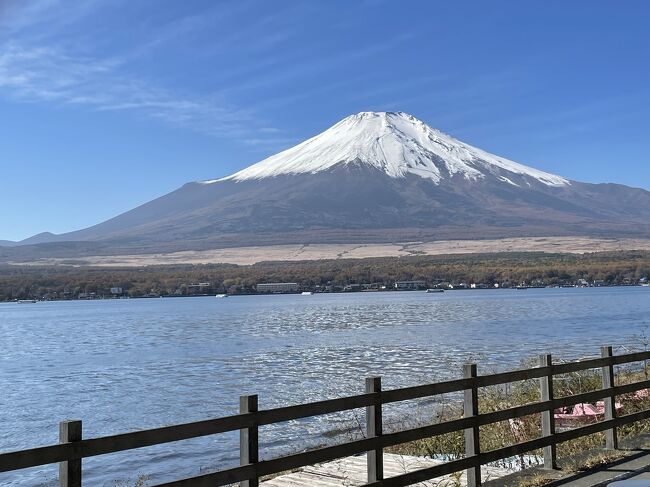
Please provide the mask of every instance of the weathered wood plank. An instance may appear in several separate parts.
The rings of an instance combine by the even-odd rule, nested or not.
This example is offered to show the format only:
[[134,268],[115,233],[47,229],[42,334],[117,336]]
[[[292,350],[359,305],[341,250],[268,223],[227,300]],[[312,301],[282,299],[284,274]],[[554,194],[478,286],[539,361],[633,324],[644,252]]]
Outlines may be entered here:
[[[610,420],[616,418],[615,401],[615,394],[609,394],[604,399],[604,420]],[[602,385],[603,389],[611,389],[614,385],[614,369],[613,365],[609,365],[602,367]],[[606,445],[606,449],[610,449],[613,450],[618,448],[617,431],[615,427],[614,427],[605,431]],[[601,347],[601,357],[613,357],[613,351],[611,346],[605,346]]]
[[[542,436],[546,437],[552,437],[555,433],[554,407],[551,407],[541,413]],[[550,401],[552,402],[554,398],[553,383],[553,375],[551,371],[548,375],[540,378],[540,399],[545,402]],[[543,452],[544,464],[544,468],[549,469],[557,469],[557,458],[556,445],[552,444],[544,448]],[[540,367],[552,368],[552,356],[548,354],[539,356]]]
[[[383,431],[382,418],[382,408],[381,403],[366,408],[366,436],[369,438],[382,436]],[[368,482],[376,481],[383,479],[383,448],[379,448],[367,452],[367,478]],[[366,393],[371,393],[380,395],[381,391],[381,377],[366,378]]]
[[472,386],[474,380],[470,379],[459,379],[455,380],[447,381],[431,384],[420,385],[384,391],[382,394],[382,399],[384,404],[395,402],[403,401],[462,391]]
[[[82,483],[82,459],[66,460],[59,464],[59,483],[60,487],[81,487]],[[78,420],[68,420],[60,423],[59,428],[59,442],[65,444],[82,440],[82,421]]]
[[[255,464],[259,461],[259,434],[257,425],[240,430],[240,465],[244,466],[248,465]],[[240,397],[240,414],[256,413],[258,409],[258,395],[246,395]],[[259,483],[257,475],[254,476],[240,482],[240,487],[258,487]]]
[[[468,458],[480,456],[480,449],[479,426],[476,425],[464,430],[465,452],[465,456]],[[464,391],[464,399],[463,408],[464,418],[473,418],[478,417],[479,413],[478,394],[478,389],[476,385]],[[481,485],[481,468],[479,464],[467,470],[467,483],[468,487],[477,487]],[[477,378],[477,364],[464,364],[463,371],[464,378]]]

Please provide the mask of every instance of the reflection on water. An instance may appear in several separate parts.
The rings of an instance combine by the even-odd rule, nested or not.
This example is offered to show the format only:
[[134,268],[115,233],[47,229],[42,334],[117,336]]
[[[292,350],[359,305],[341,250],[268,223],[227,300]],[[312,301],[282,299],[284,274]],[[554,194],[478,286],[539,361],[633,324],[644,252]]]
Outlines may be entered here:
[[[427,294],[423,292],[231,297],[227,299],[199,298],[37,303],[32,305],[0,304],[0,370],[4,387],[0,400],[3,427],[0,431],[0,452],[57,442],[58,421],[72,417],[84,420],[84,435],[89,437],[237,413],[239,394],[258,393],[262,409],[362,392],[364,377],[381,374],[385,389],[459,377],[462,362],[476,360],[482,372],[515,367],[523,360],[546,351],[569,359],[597,353],[601,344],[640,346],[638,338],[650,325],[650,288],[606,288],[602,289],[482,290]],[[233,433],[85,460],[85,479],[95,485],[114,485],[113,481],[150,473],[154,482],[196,474],[237,463],[237,433]],[[360,419],[351,413],[261,429],[265,456],[307,445],[294,439],[312,437],[312,446],[327,441],[324,434],[329,429],[351,424]],[[2,485],[55,485],[56,467],[0,475]]]

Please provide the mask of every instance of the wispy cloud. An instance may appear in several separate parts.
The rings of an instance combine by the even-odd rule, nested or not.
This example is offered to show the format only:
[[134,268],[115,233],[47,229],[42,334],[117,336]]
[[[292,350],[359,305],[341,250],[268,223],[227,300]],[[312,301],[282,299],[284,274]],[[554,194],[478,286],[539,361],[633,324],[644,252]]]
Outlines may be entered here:
[[284,64],[274,71],[269,70],[265,73],[246,82],[237,84],[220,91],[223,95],[228,95],[262,87],[273,86],[297,79],[317,75],[324,72],[330,72],[335,69],[390,50],[416,37],[416,33],[403,33],[382,42],[374,42],[364,46],[354,48],[342,53],[338,52],[321,56],[311,62],[305,62],[304,58],[297,58],[296,62],[289,65]]
[[276,150],[292,146],[300,142],[300,139],[293,137],[280,137],[270,138],[266,137],[264,138],[248,138],[243,140],[245,144],[255,147],[259,152],[264,152],[270,149]]
[[[95,11],[109,0],[75,0],[73,8],[62,0],[0,0],[0,25],[3,34],[22,35],[27,34],[32,41],[46,41],[50,36],[64,31],[71,25]],[[117,5],[120,0],[113,0],[113,4]]]
[[[400,86],[381,86],[385,83],[357,68],[370,59],[381,61],[385,53],[417,38],[416,32],[397,33],[382,39],[360,39],[341,50],[338,39],[324,37],[314,42],[281,48],[306,28],[303,24],[286,19],[314,17],[313,6],[300,2],[288,3],[280,8],[268,8],[259,0],[211,3],[192,9],[178,7],[171,1],[164,9],[145,9],[135,23],[119,24],[113,31],[116,22],[102,22],[104,14],[115,16],[115,11],[134,13],[140,8],[125,0],[80,0],[73,10],[60,0],[31,0],[2,9],[7,0],[0,0],[0,23],[11,35],[6,37],[0,31],[0,97],[19,102],[82,107],[100,112],[123,112],[208,135],[229,138],[249,147],[279,149],[300,138],[274,127],[275,114],[282,108],[359,86],[359,100],[385,97]],[[348,70],[346,76],[334,80],[329,74],[342,69]]]
[[211,135],[226,136],[247,134],[248,124],[254,122],[255,116],[250,112],[207,97],[183,96],[160,87],[146,80],[124,72],[121,68],[124,62],[121,58],[98,59],[73,55],[56,47],[26,47],[12,42],[5,45],[0,57],[0,87],[4,95],[25,102],[43,101],[75,105],[84,105],[97,110],[108,111],[132,111],[151,118]]
[[[228,21],[230,15],[237,14],[239,7],[213,9],[208,12],[176,19],[157,30],[151,27],[150,40],[124,53],[98,56],[86,45],[76,48],[69,37],[54,35],[48,38],[40,27],[47,24],[49,30],[56,32],[55,26],[63,26],[80,19],[100,6],[103,0],[81,0],[75,9],[64,8],[57,0],[37,0],[18,5],[4,0],[0,0],[0,24],[13,35],[9,39],[0,37],[0,96],[19,102],[32,103],[44,102],[53,104],[82,106],[99,111],[126,111],[171,125],[215,136],[240,138],[244,143],[246,138],[264,138],[266,134],[259,135],[256,131],[259,124],[266,124],[252,109],[229,102],[224,96],[182,91],[166,87],[133,69],[134,60],[173,41],[180,36],[206,29],[218,19]],[[268,42],[281,42],[278,37]]]

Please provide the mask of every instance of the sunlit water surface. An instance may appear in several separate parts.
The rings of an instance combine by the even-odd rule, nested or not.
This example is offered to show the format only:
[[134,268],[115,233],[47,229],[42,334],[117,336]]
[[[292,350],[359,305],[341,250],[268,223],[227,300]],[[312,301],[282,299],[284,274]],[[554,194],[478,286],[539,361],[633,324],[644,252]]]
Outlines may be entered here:
[[[212,297],[0,304],[0,375],[3,387],[0,396],[0,452],[57,443],[60,419],[83,419],[84,438],[203,419],[237,413],[239,395],[258,393],[261,409],[364,392],[364,377],[381,375],[384,389],[460,377],[461,364],[469,360],[479,363],[479,373],[512,368],[536,354],[552,352],[556,357],[575,358],[597,354],[601,344],[641,348],[650,322],[650,288],[627,288],[455,291],[442,294],[407,292],[231,297],[219,300]],[[90,485],[112,486],[132,482],[140,475],[149,475],[152,483],[195,475],[238,464],[238,435],[234,432],[84,460],[84,480]],[[362,412],[260,429],[263,458],[332,441],[325,432],[363,421]],[[57,466],[0,474],[0,484],[13,486],[56,485]],[[398,408],[388,408],[386,416],[405,414]]]

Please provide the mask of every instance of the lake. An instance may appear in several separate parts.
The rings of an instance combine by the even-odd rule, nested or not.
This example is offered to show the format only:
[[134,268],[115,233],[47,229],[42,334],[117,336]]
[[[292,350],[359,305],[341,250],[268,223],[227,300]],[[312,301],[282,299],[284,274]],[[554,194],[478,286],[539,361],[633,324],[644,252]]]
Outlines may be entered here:
[[[462,362],[477,361],[480,373],[515,368],[524,360],[544,352],[571,359],[598,354],[600,345],[615,345],[615,353],[645,348],[643,336],[650,335],[650,287],[453,291],[444,293],[399,292],[299,295],[209,297],[0,304],[0,373],[2,378],[0,452],[57,443],[59,420],[82,418],[85,438],[237,413],[239,394],[258,394],[261,409],[364,392],[364,377],[381,375],[384,389],[461,377]],[[84,460],[84,478],[90,485],[131,485],[138,475],[150,475],[151,483],[194,475],[238,464],[238,433],[230,433]],[[349,426],[364,419],[360,412],[261,428],[262,458],[330,441],[326,431]],[[1,485],[19,486],[56,485],[57,466],[0,474]],[[400,414],[399,409],[387,409],[387,416]],[[426,414],[426,402],[419,406]]]

